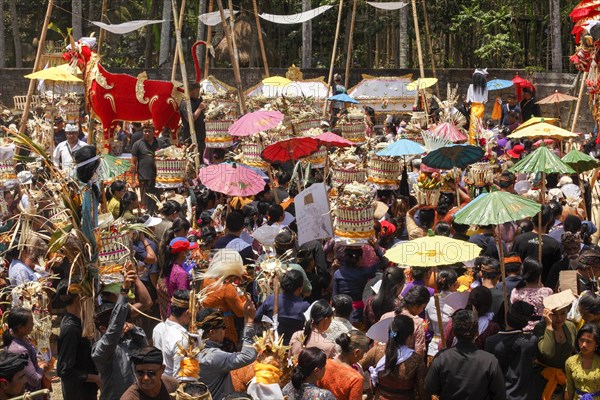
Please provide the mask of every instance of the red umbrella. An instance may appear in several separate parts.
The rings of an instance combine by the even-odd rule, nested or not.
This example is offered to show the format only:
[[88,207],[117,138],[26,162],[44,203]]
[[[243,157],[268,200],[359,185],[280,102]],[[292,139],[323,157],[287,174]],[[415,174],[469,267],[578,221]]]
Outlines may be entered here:
[[457,142],[462,141],[468,139],[453,123],[446,122],[439,125],[434,129],[434,133],[438,136],[446,140],[449,140],[453,142]]
[[554,141],[553,139],[540,139],[534,143],[534,147],[538,147],[543,144],[547,146],[555,142]]
[[512,80],[516,87],[517,100],[520,102],[522,99],[522,92],[523,88],[527,87],[532,89],[535,90],[533,84],[529,81],[520,77],[518,73],[516,73],[516,75]]
[[265,182],[262,176],[248,168],[240,165],[234,164],[223,163],[219,164],[215,164],[204,167],[199,170],[198,177],[202,184],[214,191],[231,196],[240,196],[245,197],[254,195],[264,190],[265,186]]
[[261,111],[263,110],[249,113],[241,117],[233,124],[229,127],[228,132],[233,136],[248,136],[274,128],[283,120],[284,116],[280,111]]
[[279,141],[272,144],[267,147],[262,151],[261,156],[263,159],[271,163],[280,162],[282,163],[291,160],[295,161],[308,156],[318,151],[320,144],[318,140],[310,137],[299,137]]
[[348,147],[354,145],[354,143],[332,132],[325,132],[313,138],[318,140],[327,147],[331,146],[340,147]]

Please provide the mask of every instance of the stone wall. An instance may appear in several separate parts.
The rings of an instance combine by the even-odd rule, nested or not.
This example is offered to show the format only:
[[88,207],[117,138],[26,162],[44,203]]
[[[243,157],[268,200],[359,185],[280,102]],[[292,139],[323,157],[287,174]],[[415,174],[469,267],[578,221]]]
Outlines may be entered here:
[[[561,92],[577,96],[575,86],[577,75],[571,74],[537,73],[531,77],[527,77],[525,71],[519,71],[521,76],[532,80],[536,86],[538,93],[538,98],[542,98],[557,90]],[[13,96],[26,94],[30,80],[22,77],[32,71],[27,69],[0,69],[0,102],[9,107],[13,108]],[[465,94],[471,81],[473,69],[446,69],[436,71],[440,82],[441,97],[445,98],[447,83],[459,85],[459,94]],[[351,71],[349,87],[353,86],[361,80],[363,74],[375,76],[400,76],[411,74],[414,78],[419,76],[419,70],[397,69],[356,69]],[[577,125],[577,131],[591,131],[593,127],[593,121],[586,95],[581,106],[580,116]],[[255,68],[245,68],[241,70],[243,88],[248,88],[258,84],[263,76],[263,69]],[[210,73],[224,82],[234,86],[235,82],[232,69],[212,68]],[[493,70],[489,69],[489,79],[513,79],[515,70]],[[170,79],[171,67],[167,68],[148,70],[148,76],[153,79]],[[305,79],[321,77],[327,80],[329,70],[323,69],[304,69],[303,73]],[[575,102],[561,103],[561,119],[566,122],[573,113],[575,106]],[[499,95],[505,97],[512,89],[490,92],[490,100],[486,107],[486,116],[491,115],[494,98]],[[542,114],[548,116],[554,116],[556,112],[556,106],[542,106]],[[111,69],[112,72],[126,73],[136,76],[142,70]],[[270,69],[271,75],[285,75],[286,69],[274,68]],[[193,76],[193,66],[189,65],[187,69]],[[431,71],[425,70],[425,76],[432,76]],[[334,72],[343,74],[345,70],[339,69]]]

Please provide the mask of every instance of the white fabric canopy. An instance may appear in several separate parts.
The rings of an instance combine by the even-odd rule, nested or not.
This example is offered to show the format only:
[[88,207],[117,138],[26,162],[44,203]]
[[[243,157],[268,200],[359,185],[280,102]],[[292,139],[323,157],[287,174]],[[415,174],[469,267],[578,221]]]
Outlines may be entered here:
[[96,21],[92,21],[92,25],[93,24],[105,30],[115,34],[124,34],[132,32],[137,30],[145,26],[152,24],[161,23],[165,20],[138,20],[136,21],[131,21],[119,24],[108,24]]
[[406,6],[409,3],[401,2],[386,2],[382,3],[372,2],[367,1],[367,5],[368,4],[376,8],[382,9],[385,10],[398,10]]
[[[220,11],[215,11],[217,12],[206,13],[199,16],[199,20],[205,25],[210,26],[215,26],[219,24],[221,24],[221,16]],[[230,10],[224,10],[224,12],[226,19],[229,18],[230,14]],[[234,11],[234,15],[238,13],[238,11]]]
[[261,18],[268,21],[279,24],[294,24],[303,23],[308,21],[316,17],[326,11],[333,7],[331,6],[322,6],[317,8],[300,13],[296,14],[288,15],[278,15],[268,14],[264,13],[260,15]]

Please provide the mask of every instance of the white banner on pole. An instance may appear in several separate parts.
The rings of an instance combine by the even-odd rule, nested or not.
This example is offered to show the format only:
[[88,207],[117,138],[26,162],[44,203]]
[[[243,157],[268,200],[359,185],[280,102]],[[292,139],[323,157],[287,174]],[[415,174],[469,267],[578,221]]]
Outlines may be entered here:
[[406,6],[409,3],[403,2],[388,2],[380,3],[367,1],[367,4],[376,8],[378,8],[384,10],[398,10]]
[[314,18],[333,7],[333,6],[328,5],[326,6],[321,6],[317,8],[300,13],[288,15],[280,15],[268,14],[264,13],[259,15],[262,19],[275,23],[280,24],[297,24],[306,22]]
[[[221,18],[220,11],[214,11],[216,12],[207,13],[203,14],[198,17],[200,21],[201,22],[205,25],[210,26],[215,26],[221,24]],[[230,10],[224,10],[224,12],[226,19],[228,19],[230,15]],[[238,13],[240,11],[234,11],[234,15]]]
[[333,237],[333,229],[330,215],[329,204],[325,185],[322,183],[312,185],[298,194],[294,199],[296,215],[296,221],[298,229],[298,246],[313,240]]
[[137,30],[145,26],[164,22],[164,20],[138,20],[136,21],[131,21],[119,24],[107,24],[102,22],[96,21],[92,21],[92,25],[93,24],[109,32],[116,34],[124,34],[132,32]]

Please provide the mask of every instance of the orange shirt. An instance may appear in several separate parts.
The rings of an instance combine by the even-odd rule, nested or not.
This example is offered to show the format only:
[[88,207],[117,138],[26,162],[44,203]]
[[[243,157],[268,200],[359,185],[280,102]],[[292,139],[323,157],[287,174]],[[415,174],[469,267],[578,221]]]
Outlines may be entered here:
[[[234,316],[241,317],[243,316],[243,309],[245,301],[245,297],[242,295],[238,295],[236,287],[232,284],[226,282],[220,287],[209,293],[202,305],[204,307],[216,308],[222,311],[225,315],[226,330],[225,337],[237,344],[237,332],[235,327]],[[203,289],[217,281],[214,279],[206,279],[203,283]]]
[[364,377],[357,371],[348,365],[331,359],[327,359],[324,378],[317,383],[318,387],[331,391],[337,400],[362,400]]

